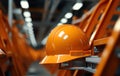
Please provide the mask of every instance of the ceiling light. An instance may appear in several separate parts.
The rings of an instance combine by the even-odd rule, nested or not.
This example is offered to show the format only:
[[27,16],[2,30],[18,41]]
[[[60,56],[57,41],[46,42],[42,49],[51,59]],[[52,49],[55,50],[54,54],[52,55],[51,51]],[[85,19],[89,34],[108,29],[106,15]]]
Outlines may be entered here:
[[72,9],[75,10],[79,10],[83,5],[83,3],[76,3],[73,7]]
[[34,47],[37,46],[37,42],[36,42],[34,34],[32,29],[30,30],[29,31],[29,35],[31,43]]
[[34,25],[30,22],[28,23],[27,24],[28,27],[32,27]]
[[68,20],[66,18],[62,18],[61,21],[61,23],[67,23]]
[[70,13],[66,13],[65,16],[65,18],[69,19],[70,18],[74,15],[73,14],[69,12]]
[[29,11],[26,11],[23,13],[24,17],[30,17],[31,15]]
[[29,7],[28,1],[24,0],[25,1],[22,0],[20,3],[22,8],[26,9],[30,8]]
[[33,20],[29,17],[26,17],[25,20],[27,22],[31,22]]
[[57,26],[59,26],[63,24],[64,23],[58,23]]

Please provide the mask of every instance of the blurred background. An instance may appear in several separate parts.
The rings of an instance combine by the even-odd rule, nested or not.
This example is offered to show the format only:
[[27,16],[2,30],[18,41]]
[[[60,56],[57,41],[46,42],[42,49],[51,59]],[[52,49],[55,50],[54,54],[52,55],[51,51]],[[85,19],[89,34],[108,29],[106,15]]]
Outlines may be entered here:
[[[59,26],[63,24],[74,24],[81,21],[85,14],[89,14],[92,10],[93,11],[94,6],[100,2],[100,0],[0,0],[0,8],[4,14],[5,15],[7,16],[8,20],[8,22],[11,28],[15,26],[16,26],[20,33],[21,33],[19,36],[20,38],[22,33],[23,39],[17,38],[14,33],[9,33],[10,37],[13,35],[14,36],[16,37],[16,40],[13,38],[13,41],[14,45],[17,45],[17,40],[19,44],[19,42],[21,42],[20,45],[14,47],[19,47],[16,49],[20,51],[15,54],[19,56],[20,56],[21,63],[24,68],[28,68],[26,74],[25,72],[25,76],[58,76],[56,71],[57,65],[47,66],[49,65],[44,66],[39,64],[39,63],[43,58],[45,55],[45,46],[48,36],[50,32],[54,27]],[[118,19],[118,15],[114,15],[111,20],[115,21],[114,22],[113,25],[114,25],[116,20]],[[22,43],[23,44],[21,40],[24,40],[25,38],[25,44],[28,44],[29,46],[24,47],[24,44],[22,47]],[[88,72],[82,76],[92,76],[92,73]],[[99,50],[103,49],[106,46],[100,46],[100,49],[95,47],[94,46],[94,50],[98,49]],[[6,76],[10,76],[8,71],[6,74]],[[110,26],[107,28],[113,28],[113,26]],[[28,52],[30,52],[30,55],[27,55]],[[25,51],[21,51],[22,48]],[[15,62],[18,62],[19,64],[19,60]],[[120,7],[117,8],[120,10]],[[110,31],[112,30],[108,30],[108,32]],[[80,73],[82,73],[81,70]],[[71,72],[73,72],[72,70]]]
[[[26,36],[29,44],[35,48],[38,49],[44,46],[48,35],[51,29],[55,27],[56,25],[65,24],[63,23],[68,23],[68,24],[72,23],[72,20],[75,19],[79,18],[85,13],[90,10],[93,6],[99,2],[99,0],[6,0],[0,0],[0,4],[5,13],[9,15],[10,17],[11,18],[17,20],[23,20],[24,23],[22,24],[18,24],[17,26],[20,30],[22,33],[26,33]],[[9,7],[9,5],[12,5],[12,8]],[[20,26],[23,25],[25,26]],[[9,13],[11,14],[8,14]]]

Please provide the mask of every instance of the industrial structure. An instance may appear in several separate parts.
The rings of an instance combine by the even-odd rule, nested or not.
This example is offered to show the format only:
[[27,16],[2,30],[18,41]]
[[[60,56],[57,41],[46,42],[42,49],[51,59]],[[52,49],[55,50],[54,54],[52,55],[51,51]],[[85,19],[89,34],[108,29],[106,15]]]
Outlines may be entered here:
[[120,76],[120,0],[6,0],[1,0],[0,3],[0,76]]

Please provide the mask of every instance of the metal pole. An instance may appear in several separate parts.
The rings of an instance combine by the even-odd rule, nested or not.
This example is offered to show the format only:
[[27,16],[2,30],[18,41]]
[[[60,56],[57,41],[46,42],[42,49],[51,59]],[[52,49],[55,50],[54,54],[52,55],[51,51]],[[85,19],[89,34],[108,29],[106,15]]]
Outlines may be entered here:
[[13,15],[13,0],[9,0],[8,5],[8,20],[10,27],[12,27],[12,23]]

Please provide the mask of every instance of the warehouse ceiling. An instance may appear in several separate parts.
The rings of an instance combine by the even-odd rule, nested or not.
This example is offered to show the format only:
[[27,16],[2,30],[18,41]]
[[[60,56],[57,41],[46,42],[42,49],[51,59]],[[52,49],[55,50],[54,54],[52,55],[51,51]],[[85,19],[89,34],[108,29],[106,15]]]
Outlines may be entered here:
[[[41,42],[45,36],[47,36],[50,30],[57,25],[67,12],[72,12],[73,14],[73,16],[81,17],[82,16],[84,12],[83,10],[88,10],[96,4],[99,0],[27,0],[29,4],[29,8],[27,9],[23,9],[20,4],[20,2],[21,0],[13,0],[13,8],[16,9],[20,8],[22,11],[21,17],[17,17],[19,18],[22,19],[20,18],[24,19],[23,13],[25,12],[23,11],[28,11],[32,14],[31,15],[33,26],[34,32],[36,40],[39,45],[41,44]],[[76,11],[72,10],[73,5],[77,2],[79,2],[83,3],[83,7],[80,10]],[[8,12],[7,10],[8,10],[8,2],[5,1],[7,0],[1,0],[1,4],[3,5],[4,9],[7,9],[6,12]],[[71,23],[72,18],[70,18],[67,23]],[[23,0],[24,1],[26,0]]]

